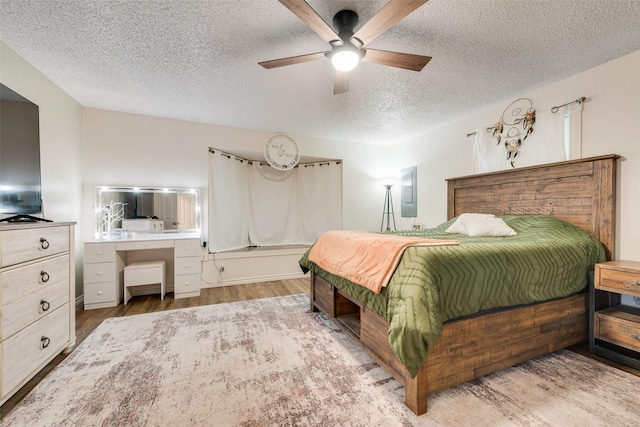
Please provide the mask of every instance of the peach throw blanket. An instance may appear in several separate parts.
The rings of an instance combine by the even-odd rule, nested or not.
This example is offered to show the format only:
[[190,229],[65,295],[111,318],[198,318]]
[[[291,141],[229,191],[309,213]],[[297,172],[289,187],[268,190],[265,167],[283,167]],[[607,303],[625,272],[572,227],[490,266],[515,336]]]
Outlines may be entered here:
[[388,284],[406,248],[412,246],[425,246],[458,245],[458,240],[444,240],[382,234],[362,231],[330,231],[322,234],[311,248],[308,259],[329,273],[342,277],[378,293]]

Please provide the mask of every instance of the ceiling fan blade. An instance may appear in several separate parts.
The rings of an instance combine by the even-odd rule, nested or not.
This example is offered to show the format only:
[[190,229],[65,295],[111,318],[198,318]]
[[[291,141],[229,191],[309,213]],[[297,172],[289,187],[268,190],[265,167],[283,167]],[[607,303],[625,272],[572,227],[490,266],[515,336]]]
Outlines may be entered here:
[[327,42],[330,42],[339,38],[335,32],[315,11],[305,0],[279,0],[281,4],[282,4]]
[[325,52],[320,52],[316,53],[308,54],[303,55],[273,60],[261,62],[258,64],[267,69],[270,69],[285,66],[297,64],[311,61],[322,58],[325,58]]
[[379,50],[368,48],[362,60],[382,65],[411,70],[416,71],[421,71],[423,68],[432,58],[427,56]]
[[335,95],[348,92],[349,88],[349,73],[347,72],[336,71],[333,94]]
[[382,9],[367,22],[353,35],[352,39],[355,38],[362,42],[362,45],[367,45],[383,32],[395,24],[421,6],[429,0],[390,0]]

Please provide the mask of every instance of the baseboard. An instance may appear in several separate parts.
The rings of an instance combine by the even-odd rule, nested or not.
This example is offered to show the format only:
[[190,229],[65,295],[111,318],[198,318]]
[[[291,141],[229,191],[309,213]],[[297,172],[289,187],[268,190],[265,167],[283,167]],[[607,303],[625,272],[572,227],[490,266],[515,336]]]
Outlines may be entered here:
[[225,286],[229,286],[262,282],[266,282],[282,280],[305,278],[309,276],[308,274],[296,273],[298,274],[277,274],[252,277],[246,277],[237,279],[225,280],[224,277],[221,281],[213,282],[207,282],[201,279],[201,288],[212,288]]
[[76,310],[83,310],[84,308],[84,295],[79,295],[81,296],[76,297],[75,302],[75,306]]

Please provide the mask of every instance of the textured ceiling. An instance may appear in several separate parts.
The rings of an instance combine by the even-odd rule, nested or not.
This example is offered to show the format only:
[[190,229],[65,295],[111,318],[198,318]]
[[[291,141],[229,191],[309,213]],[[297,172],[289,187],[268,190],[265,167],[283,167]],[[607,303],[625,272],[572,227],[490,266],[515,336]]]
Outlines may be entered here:
[[[334,73],[328,59],[268,70],[257,65],[262,61],[328,50],[328,44],[276,0],[148,0],[142,1],[102,0],[0,0],[0,38],[83,106],[246,128],[376,144],[393,144],[426,132],[496,102],[511,100],[531,90],[640,49],[640,1],[507,0],[503,1],[431,0],[378,37],[369,47],[425,55],[434,57],[420,73],[362,62],[352,73],[349,93],[332,95]],[[387,1],[307,0],[328,24],[339,10],[350,8],[358,12],[361,24],[371,18]]]

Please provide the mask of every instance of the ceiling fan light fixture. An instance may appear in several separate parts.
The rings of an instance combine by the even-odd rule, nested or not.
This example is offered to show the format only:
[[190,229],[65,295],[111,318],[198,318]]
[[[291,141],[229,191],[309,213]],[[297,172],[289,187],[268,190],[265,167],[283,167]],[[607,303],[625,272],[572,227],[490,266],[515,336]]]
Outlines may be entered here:
[[353,70],[358,64],[360,60],[360,55],[356,51],[349,49],[340,49],[335,52],[331,57],[332,63],[335,69],[339,71],[346,72]]

